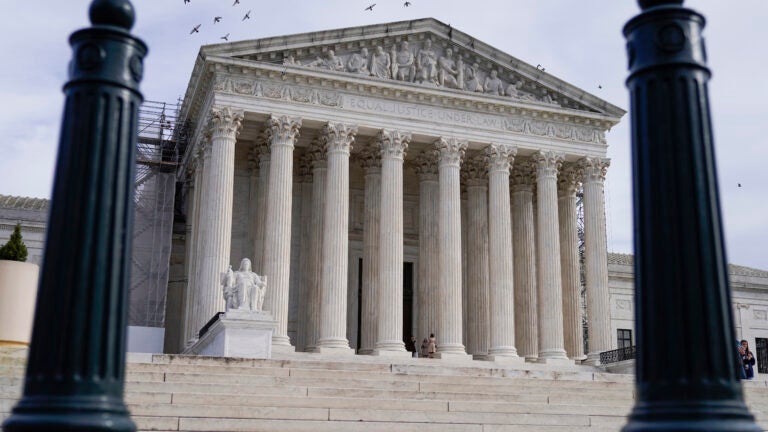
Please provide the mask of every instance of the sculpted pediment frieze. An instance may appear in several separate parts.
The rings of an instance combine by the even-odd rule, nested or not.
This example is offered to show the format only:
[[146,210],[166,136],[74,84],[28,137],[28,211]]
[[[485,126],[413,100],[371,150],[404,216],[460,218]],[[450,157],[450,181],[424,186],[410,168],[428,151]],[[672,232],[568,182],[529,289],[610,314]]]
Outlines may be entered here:
[[434,19],[417,20],[292,35],[208,46],[201,49],[205,54],[294,67],[298,67],[343,74],[376,81],[389,80],[440,89],[445,89],[548,106],[609,115],[618,119],[624,114],[623,110],[532,66],[475,39]]

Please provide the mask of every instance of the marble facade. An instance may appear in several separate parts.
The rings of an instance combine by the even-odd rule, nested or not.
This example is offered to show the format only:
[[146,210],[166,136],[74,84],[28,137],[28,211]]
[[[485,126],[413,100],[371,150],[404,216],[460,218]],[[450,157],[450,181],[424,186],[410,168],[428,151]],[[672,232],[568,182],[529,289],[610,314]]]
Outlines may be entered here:
[[[224,310],[216,279],[227,263],[253,256],[253,271],[270,279],[264,307],[277,320],[272,349],[309,351],[334,356],[355,354],[406,356],[403,340],[437,334],[439,358],[559,361],[580,360],[610,346],[603,184],[608,166],[605,133],[623,117],[625,111],[433,19],[419,20],[202,47],[194,69],[181,113],[191,123],[191,141],[178,174],[188,190],[187,223],[192,226],[187,244],[187,285],[179,350],[194,344],[198,330],[218,311]],[[585,196],[587,273],[590,346],[586,354],[574,335],[578,303],[573,294],[578,255],[575,251],[575,192],[583,184]],[[404,263],[412,263],[412,277],[406,281]]]

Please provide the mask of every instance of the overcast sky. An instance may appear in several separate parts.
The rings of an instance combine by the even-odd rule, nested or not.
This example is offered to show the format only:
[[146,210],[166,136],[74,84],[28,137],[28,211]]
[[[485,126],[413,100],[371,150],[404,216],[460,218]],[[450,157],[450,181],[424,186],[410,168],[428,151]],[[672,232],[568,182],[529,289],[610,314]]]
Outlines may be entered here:
[[[625,44],[621,31],[625,22],[639,11],[635,0],[501,0],[495,1],[413,0],[407,9],[400,0],[283,0],[277,1],[243,0],[234,8],[231,0],[193,0],[185,6],[182,0],[133,0],[138,14],[134,33],[150,45],[142,88],[146,99],[173,102],[183,95],[200,45],[220,42],[219,38],[229,32],[231,41],[429,17],[433,17],[530,64],[542,64],[550,73],[626,109],[628,104]],[[768,270],[768,168],[768,144],[764,128],[768,123],[768,80],[763,76],[768,67],[768,0],[690,0],[685,3],[709,18],[705,35],[713,78],[710,84],[717,159],[729,262]],[[87,25],[88,0],[42,1],[31,6],[28,2],[3,1],[4,21],[0,31],[0,51],[4,54],[0,80],[0,194],[49,197],[53,173],[63,99],[61,91],[71,53],[67,41],[68,34]],[[606,196],[609,250],[632,253],[631,168],[629,157],[629,114],[607,135],[612,165],[608,173]],[[189,35],[191,27],[202,24],[199,34]],[[372,2],[377,3],[372,13],[363,9]],[[240,20],[246,11],[251,10],[251,20]],[[215,15],[223,16],[220,24],[212,24]]]

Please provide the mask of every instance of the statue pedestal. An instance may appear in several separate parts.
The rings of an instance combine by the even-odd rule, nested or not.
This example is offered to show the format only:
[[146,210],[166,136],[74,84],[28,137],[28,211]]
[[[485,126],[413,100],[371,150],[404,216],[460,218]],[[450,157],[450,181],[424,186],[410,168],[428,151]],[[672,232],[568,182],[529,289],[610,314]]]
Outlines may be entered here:
[[185,350],[185,354],[217,357],[233,357],[266,359],[271,358],[272,344],[272,336],[277,324],[270,313],[265,311],[233,310],[218,314],[207,327],[196,343]]

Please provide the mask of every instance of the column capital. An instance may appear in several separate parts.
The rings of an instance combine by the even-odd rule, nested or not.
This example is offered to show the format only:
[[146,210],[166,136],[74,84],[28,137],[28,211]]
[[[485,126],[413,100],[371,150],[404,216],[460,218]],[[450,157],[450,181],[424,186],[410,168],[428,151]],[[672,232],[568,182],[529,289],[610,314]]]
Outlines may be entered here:
[[395,130],[390,130],[382,129],[377,136],[377,141],[380,147],[381,153],[381,157],[384,159],[396,159],[403,160],[411,139],[411,134],[406,132],[402,132]]
[[485,149],[485,153],[489,172],[496,172],[500,171],[509,173],[511,167],[517,154],[517,148],[499,144],[495,144],[491,143]]
[[279,146],[287,146],[293,148],[294,144],[300,133],[299,130],[302,124],[302,120],[297,117],[290,117],[283,115],[273,115],[268,119],[267,136],[267,140],[270,144],[270,147]]
[[326,169],[327,165],[326,152],[324,146],[324,139],[318,138],[311,143],[307,152],[308,159],[311,165],[312,170],[321,169]]
[[243,111],[239,110],[235,110],[227,106],[228,107],[215,107],[211,110],[209,126],[209,132],[213,138],[223,137],[236,138],[239,134],[242,127]]
[[585,183],[592,183],[596,182],[603,183],[607,174],[607,170],[610,165],[610,158],[585,157],[578,160],[577,165],[579,170],[580,180]]
[[564,158],[564,154],[560,152],[550,151],[537,151],[530,157],[536,164],[536,171],[537,179],[546,178],[551,178],[556,179],[558,171],[560,170]]
[[558,177],[558,192],[560,196],[573,196],[577,191],[581,180],[581,176],[577,165],[573,163],[564,163]]
[[466,182],[467,186],[487,186],[487,164],[485,155],[479,154],[467,157],[461,168],[462,179]]
[[421,151],[414,160],[414,168],[417,175],[419,175],[420,180],[437,180],[439,151],[433,148],[429,148]]
[[459,167],[464,156],[465,151],[468,145],[468,141],[455,138],[451,138],[439,137],[434,143],[435,148],[439,153],[439,166],[452,166]]
[[324,139],[326,150],[329,153],[341,152],[344,153],[349,154],[352,148],[352,143],[353,143],[358,130],[358,126],[335,122],[327,122],[322,129],[322,134]]
[[510,178],[510,182],[513,188],[513,191],[522,190],[531,190],[536,180],[536,163],[529,158],[518,158],[514,163]]
[[360,152],[355,155],[357,160],[359,160],[362,167],[365,171],[366,174],[381,173],[381,151],[374,145],[363,148]]

